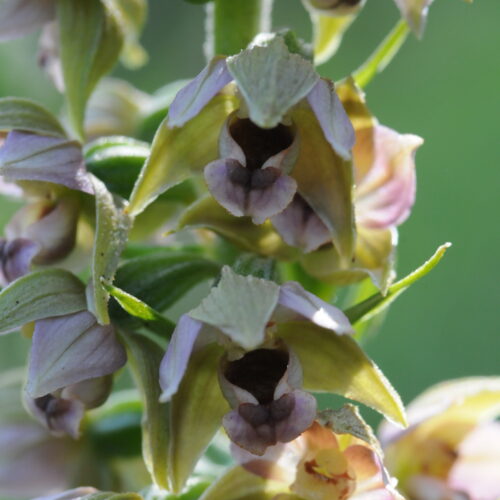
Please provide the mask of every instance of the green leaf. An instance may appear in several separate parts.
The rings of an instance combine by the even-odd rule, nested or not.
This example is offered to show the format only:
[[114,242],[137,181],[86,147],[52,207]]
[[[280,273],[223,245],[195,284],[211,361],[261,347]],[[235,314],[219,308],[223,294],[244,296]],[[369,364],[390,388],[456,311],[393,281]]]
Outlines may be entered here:
[[68,271],[56,269],[48,269],[29,274],[18,279],[5,288],[0,293],[0,334],[14,330],[30,322],[49,317],[66,315],[87,309],[86,304],[84,286],[81,281]]
[[286,343],[298,356],[303,370],[304,378],[304,388],[311,391],[335,393],[362,403],[374,409],[391,420],[401,425],[406,425],[406,417],[400,397],[380,370],[349,335],[339,335],[310,323],[300,322],[290,322],[279,325],[276,336],[283,339]]
[[168,488],[167,472],[168,462],[168,450],[170,434],[169,421],[169,404],[163,404],[159,402],[161,391],[159,383],[159,367],[164,354],[163,350],[157,345],[148,339],[125,330],[119,330],[127,348],[129,364],[137,386],[140,392],[144,411],[142,423],[142,443],[143,457],[147,468],[155,484],[164,489]]
[[224,122],[229,114],[237,108],[237,101],[234,95],[221,93],[216,96],[204,107],[200,113],[181,127],[168,128],[166,118],[158,129],[152,143],[151,152],[143,168],[131,195],[129,211],[134,215],[139,214],[163,192],[190,176],[194,172],[199,172],[210,162],[218,158],[218,137]]
[[191,228],[195,229],[199,228],[208,229],[227,239],[242,248],[260,255],[287,258],[295,257],[299,252],[284,243],[269,221],[257,226],[252,222],[250,217],[235,217],[220,205],[211,195],[207,195],[194,203],[185,210],[178,221],[178,229]]
[[432,270],[440,261],[452,243],[445,243],[438,248],[432,257],[421,266],[404,278],[390,286],[385,296],[380,293],[377,293],[360,303],[355,305],[344,311],[352,324],[368,321],[381,312],[386,308],[402,293]]
[[169,482],[171,490],[177,493],[181,491],[192,472],[198,459],[208,445],[221,424],[222,418],[230,409],[221,392],[218,381],[218,362],[224,352],[223,348],[215,343],[211,343],[197,351],[191,356],[188,366],[179,388],[170,403],[170,423],[171,435],[169,451]]
[[0,131],[21,130],[39,134],[62,137],[66,136],[65,132],[58,120],[53,114],[37,103],[28,99],[13,97],[0,98]]
[[289,110],[303,98],[307,95],[319,79],[319,75],[315,71],[312,64],[297,54],[290,53],[283,38],[276,34],[272,39],[266,41],[265,46],[254,46],[238,54],[227,59],[227,66],[245,100],[250,118],[253,122],[263,128],[272,128],[278,125]]
[[86,435],[97,452],[98,456],[105,457],[134,457],[141,454],[141,432],[142,404],[136,390],[124,390],[112,394],[105,405],[88,414],[87,421]]
[[[220,271],[220,265],[197,255],[184,252],[162,252],[155,255],[147,255],[129,260],[118,269],[116,276],[115,285],[158,311],[163,311],[171,306],[194,286],[204,280],[218,276]],[[112,310],[115,317],[116,310]]]
[[237,274],[245,276],[253,276],[272,281],[279,282],[279,277],[276,265],[276,261],[272,259],[259,257],[253,254],[241,254],[232,266],[233,269]]
[[97,177],[104,182],[108,190],[126,199],[130,196],[135,182],[145,161],[149,155],[150,149],[148,144],[144,142],[135,140],[131,138],[118,136],[119,137],[109,137],[98,139],[87,146],[85,150],[85,162],[88,170]]
[[375,51],[361,66],[353,75],[356,84],[363,88],[379,73],[385,69],[399,51],[406,39],[409,32],[408,25],[405,20],[400,20]]
[[129,230],[131,225],[131,219],[124,211],[124,204],[119,200],[115,200],[101,181],[94,177],[93,182],[96,204],[96,225],[92,261],[92,278],[93,288],[89,308],[101,324],[109,324],[108,304],[109,295],[102,284],[103,280],[109,284],[113,282],[115,272],[118,265],[121,253],[126,244]]
[[209,295],[203,300],[199,306],[189,312],[189,316],[197,320],[220,329],[235,343],[247,350],[255,349],[263,342],[265,334],[265,328],[278,302],[279,294],[279,286],[273,282],[250,276],[241,276],[235,273],[226,265],[222,270],[222,276],[217,286],[213,287]]
[[134,296],[110,284],[103,283],[104,288],[112,295],[126,312],[132,316],[141,320],[145,326],[156,332],[164,337],[170,337],[175,327],[173,323],[164,317],[158,312]]
[[57,17],[59,29],[60,45],[60,53],[69,118],[72,126],[79,138],[84,138],[83,123],[86,103],[95,86],[103,75],[110,71],[118,59],[123,43],[123,36],[114,16],[108,11],[100,0],[57,0]]

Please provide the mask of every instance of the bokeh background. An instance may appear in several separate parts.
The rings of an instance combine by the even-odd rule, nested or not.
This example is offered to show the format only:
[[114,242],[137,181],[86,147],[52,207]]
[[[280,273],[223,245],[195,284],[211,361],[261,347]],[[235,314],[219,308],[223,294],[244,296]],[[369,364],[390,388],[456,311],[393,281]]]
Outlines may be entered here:
[[[440,380],[463,376],[499,374],[500,362],[500,194],[500,128],[500,2],[493,0],[476,1],[473,5],[457,0],[437,0],[431,9],[427,29],[422,41],[410,38],[391,65],[367,87],[368,104],[381,122],[401,132],[418,134],[426,140],[417,155],[418,186],[417,201],[410,219],[401,227],[397,275],[403,276],[426,260],[442,242],[451,241],[453,245],[442,262],[432,273],[406,293],[393,305],[379,334],[368,342],[367,349],[407,402],[428,386]],[[134,73],[117,67],[115,75],[125,78],[141,89],[150,92],[170,81],[195,76],[205,63],[202,48],[204,33],[203,8],[180,0],[152,0],[143,42],[150,55],[149,64]],[[348,32],[336,57],[318,69],[323,76],[338,80],[359,66],[397,21],[398,12],[392,0],[368,0],[366,7]],[[36,35],[28,39],[0,45],[0,96],[14,95],[32,97],[57,112],[61,103],[60,97],[36,65]],[[310,21],[299,0],[276,0],[274,27],[290,27],[306,40],[311,38]],[[15,336],[0,337],[0,362],[3,369],[22,363],[26,356],[27,341]],[[0,225],[4,224],[15,207],[0,200]]]

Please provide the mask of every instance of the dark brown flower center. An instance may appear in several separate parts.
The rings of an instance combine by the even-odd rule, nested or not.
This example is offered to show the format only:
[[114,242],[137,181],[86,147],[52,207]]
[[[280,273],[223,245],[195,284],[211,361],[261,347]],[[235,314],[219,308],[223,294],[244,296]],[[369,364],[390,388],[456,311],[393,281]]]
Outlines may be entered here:
[[271,157],[288,148],[293,143],[293,135],[290,128],[280,124],[271,129],[262,129],[248,119],[237,119],[230,126],[230,131],[231,135],[236,142],[242,149],[246,159],[246,168],[252,171],[258,169]]
[[229,362],[225,371],[225,376],[229,382],[249,392],[258,400],[260,404],[267,404],[272,402],[274,398],[274,394],[277,384],[286,371],[289,358],[288,354],[284,351],[276,349],[259,349],[249,352],[239,359],[235,361]]

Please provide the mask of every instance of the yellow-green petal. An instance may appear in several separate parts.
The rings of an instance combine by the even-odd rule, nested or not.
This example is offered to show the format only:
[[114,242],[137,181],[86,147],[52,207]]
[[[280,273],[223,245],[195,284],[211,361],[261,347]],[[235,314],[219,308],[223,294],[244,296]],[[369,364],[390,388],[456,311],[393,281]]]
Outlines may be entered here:
[[218,158],[218,137],[223,124],[229,114],[236,109],[238,104],[235,96],[228,93],[222,93],[213,98],[200,113],[181,127],[170,129],[167,124],[168,118],[163,121],[154,138],[150,155],[146,161],[131,196],[129,210],[131,214],[136,215],[140,213],[161,194],[171,187],[185,179],[194,171],[199,171],[210,162]]
[[335,393],[362,403],[374,409],[392,421],[401,425],[406,425],[406,416],[400,397],[387,379],[380,370],[351,337],[344,335],[337,335],[327,330],[310,323],[300,322],[290,322],[279,325],[277,335],[297,354],[303,368],[304,378],[304,388],[310,391]]

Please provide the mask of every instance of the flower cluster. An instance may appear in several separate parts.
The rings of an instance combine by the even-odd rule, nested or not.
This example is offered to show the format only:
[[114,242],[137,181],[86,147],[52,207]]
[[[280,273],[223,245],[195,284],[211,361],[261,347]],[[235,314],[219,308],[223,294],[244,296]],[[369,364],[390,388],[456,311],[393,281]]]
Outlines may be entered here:
[[[138,40],[146,9],[146,0],[0,0],[0,42],[41,29],[39,61],[65,99],[65,117],[61,120],[30,99],[0,98],[0,194],[17,204],[0,241],[0,335],[19,331],[30,343],[26,375],[0,373],[0,495],[58,500],[157,499],[369,500],[440,499],[496,500],[500,493],[493,470],[500,458],[483,444],[498,440],[499,387],[497,378],[457,381],[431,390],[409,406],[409,420],[397,391],[359,343],[363,331],[396,297],[433,268],[449,245],[443,245],[427,263],[396,283],[397,229],[409,216],[416,198],[415,153],[424,140],[381,125],[369,110],[358,73],[334,83],[317,72],[315,65],[333,53],[364,0],[303,0],[315,24],[314,52],[291,32],[264,33],[265,2],[209,0],[206,10],[214,56],[194,80],[170,83],[151,96],[118,79],[100,80],[119,59],[134,67],[146,59]],[[354,404],[324,411],[318,393],[332,394],[372,408],[386,418],[379,441]],[[395,0],[410,27],[420,35],[430,1]],[[383,63],[368,65],[373,76],[402,42],[401,37],[382,47]],[[119,379],[125,392],[112,387],[126,365],[133,376]],[[349,293],[335,294],[341,286],[349,286]]]

